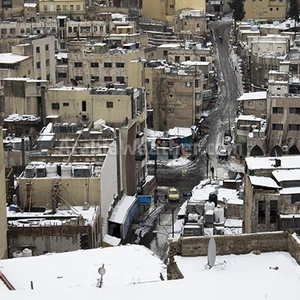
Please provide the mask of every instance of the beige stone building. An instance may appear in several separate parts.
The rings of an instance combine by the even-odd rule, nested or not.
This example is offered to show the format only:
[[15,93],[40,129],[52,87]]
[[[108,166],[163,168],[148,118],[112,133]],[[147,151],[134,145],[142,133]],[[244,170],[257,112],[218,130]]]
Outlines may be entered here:
[[287,7],[287,1],[285,0],[280,1],[264,0],[246,0],[244,3],[245,16],[244,18],[245,20],[250,19],[265,19],[269,21],[283,21],[286,19]]
[[0,145],[1,143],[0,152],[0,217],[0,259],[8,257],[7,256],[7,230],[6,211],[6,191],[5,174],[5,170],[4,157],[2,143],[2,127],[0,127]]
[[247,233],[269,231],[288,230],[292,228],[298,232],[300,227],[300,214],[299,205],[300,201],[299,182],[299,155],[287,156],[278,158],[272,157],[252,157],[246,158],[245,186],[244,205],[244,228],[243,232]]
[[29,43],[12,46],[12,53],[22,55],[30,55],[33,59],[33,74],[30,74],[29,78],[40,80],[47,80],[51,84],[56,84],[56,70],[55,47],[55,39],[52,35],[47,37],[43,38],[32,39],[27,42]]
[[6,1],[1,1],[0,5],[1,19],[7,19],[16,17],[20,17],[23,15],[24,11],[24,0],[4,0]]
[[31,56],[25,55],[21,55],[10,53],[3,53],[1,54],[0,55],[0,78],[15,77],[24,77],[26,78],[30,77],[33,73],[33,57]]
[[199,10],[206,11],[206,1],[202,0],[201,1],[195,0],[163,0],[165,1],[157,0],[144,0],[142,5],[143,9],[142,16],[146,18],[150,18],[164,20],[172,21],[172,18],[175,13],[176,12],[182,9],[189,8],[193,10]]
[[267,92],[265,91],[262,91],[258,92],[253,92],[245,93],[237,99],[238,103],[239,109],[243,114],[248,115],[253,115],[257,117],[261,117],[267,113]]
[[55,18],[58,16],[67,16],[75,20],[83,20],[85,15],[86,3],[86,1],[82,0],[71,1],[67,0],[63,1],[59,0],[51,1],[46,0],[42,0],[39,3],[40,18]]
[[207,30],[206,12],[204,11],[187,9],[183,9],[173,16],[172,27],[173,25],[173,32],[178,35],[181,39],[186,40],[190,40],[190,39],[194,40],[200,39],[204,40],[206,38]]

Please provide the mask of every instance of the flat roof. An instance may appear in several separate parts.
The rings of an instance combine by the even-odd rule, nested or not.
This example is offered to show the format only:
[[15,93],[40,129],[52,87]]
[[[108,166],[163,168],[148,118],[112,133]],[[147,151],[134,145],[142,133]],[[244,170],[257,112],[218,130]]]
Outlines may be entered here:
[[281,187],[273,180],[273,179],[269,177],[259,176],[249,176],[249,178],[251,182],[252,185],[264,187],[275,188],[277,189]]
[[[253,170],[258,169],[256,170],[269,169],[278,169],[276,170],[285,169],[300,169],[300,156],[298,155],[290,155],[288,156],[284,156],[276,158],[274,157],[246,157],[245,160],[249,169]],[[281,161],[281,166],[276,167],[275,164],[275,159],[277,159]]]
[[298,170],[276,170],[272,172],[272,174],[278,182],[291,181],[299,181],[300,179],[300,169]]
[[265,91],[262,91],[258,92],[253,92],[245,93],[236,100],[240,101],[255,100],[266,100],[267,98],[267,92]]
[[26,56],[10,53],[0,53],[0,63],[5,64],[13,64],[24,61],[32,57],[30,56]]

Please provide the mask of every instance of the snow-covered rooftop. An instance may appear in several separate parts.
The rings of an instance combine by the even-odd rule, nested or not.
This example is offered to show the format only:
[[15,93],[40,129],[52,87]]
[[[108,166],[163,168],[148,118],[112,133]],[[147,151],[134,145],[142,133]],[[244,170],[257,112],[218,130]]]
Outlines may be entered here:
[[169,129],[168,134],[171,136],[176,136],[185,137],[190,136],[192,135],[192,131],[191,128],[177,127],[173,127],[175,128]]
[[296,170],[276,170],[272,172],[272,174],[278,182],[291,181],[299,181],[300,179],[300,169]]
[[299,194],[300,194],[300,187],[292,187],[288,188],[284,188],[280,190],[280,194],[283,195]]
[[241,115],[243,114],[239,115],[237,119],[235,120],[238,121],[242,120],[245,121],[254,121],[261,122],[261,118],[259,118],[254,115]]
[[132,196],[124,195],[114,208],[113,211],[112,215],[109,221],[119,224],[123,224],[127,215],[127,213],[129,209],[134,203],[136,201],[136,197],[134,196]]
[[[271,157],[249,157],[245,158],[247,165],[249,169],[253,170],[258,169],[256,170],[263,169],[300,169],[300,156],[298,155],[291,155],[289,156],[283,156],[279,158]],[[281,162],[281,166],[275,166],[275,159],[279,159]]]
[[254,92],[244,93],[244,94],[236,100],[240,101],[255,100],[266,100],[267,98],[267,92],[265,91],[261,91],[259,92]]
[[276,189],[281,187],[271,178],[270,177],[256,176],[249,176],[249,178],[251,182],[252,185],[263,187],[276,188]]

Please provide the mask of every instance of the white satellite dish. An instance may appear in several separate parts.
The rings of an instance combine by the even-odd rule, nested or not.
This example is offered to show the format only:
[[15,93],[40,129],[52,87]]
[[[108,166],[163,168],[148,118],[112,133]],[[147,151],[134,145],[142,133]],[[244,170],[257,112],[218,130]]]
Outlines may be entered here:
[[215,239],[212,237],[209,242],[208,249],[208,264],[207,264],[209,268],[212,268],[214,266],[216,259],[216,246]]

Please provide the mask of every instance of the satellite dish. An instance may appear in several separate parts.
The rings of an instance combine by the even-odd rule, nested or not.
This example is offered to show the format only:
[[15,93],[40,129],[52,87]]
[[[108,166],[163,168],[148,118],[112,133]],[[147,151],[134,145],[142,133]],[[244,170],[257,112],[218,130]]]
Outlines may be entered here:
[[212,237],[209,242],[208,249],[208,265],[211,269],[214,266],[216,258],[216,246],[215,239]]
[[78,82],[73,78],[70,79],[70,80],[73,86],[78,86]]

